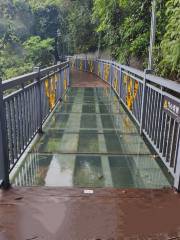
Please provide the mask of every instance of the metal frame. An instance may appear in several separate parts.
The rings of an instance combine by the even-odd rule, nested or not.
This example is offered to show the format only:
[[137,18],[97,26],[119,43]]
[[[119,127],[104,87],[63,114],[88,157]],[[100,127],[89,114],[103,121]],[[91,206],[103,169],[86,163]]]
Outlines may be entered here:
[[[161,159],[174,179],[174,186],[176,190],[180,191],[180,117],[180,84],[164,78],[152,75],[150,70],[141,71],[128,66],[122,65],[112,61],[98,59],[76,58],[71,58],[71,63],[73,62],[76,69],[94,73],[100,78],[108,83],[115,92],[121,102],[139,127],[140,134],[144,135]],[[171,112],[165,111],[164,102],[167,97],[170,101],[175,102],[177,107],[179,108],[179,115],[175,117],[171,115]],[[114,88],[115,77],[113,72],[118,71],[118,89]],[[89,67],[80,69],[80,63],[81,67],[85,65]],[[81,63],[85,62],[85,64]]]
[[[56,105],[62,98],[66,90],[64,87],[65,75],[66,77],[66,83],[69,87],[69,61],[55,65],[41,70],[39,67],[34,69],[34,72],[4,81],[0,80],[0,181],[1,185],[7,188],[10,186],[9,179],[9,174],[36,135],[37,133],[42,134],[42,125],[51,113]],[[53,94],[53,106],[50,102],[50,98],[47,94]]]

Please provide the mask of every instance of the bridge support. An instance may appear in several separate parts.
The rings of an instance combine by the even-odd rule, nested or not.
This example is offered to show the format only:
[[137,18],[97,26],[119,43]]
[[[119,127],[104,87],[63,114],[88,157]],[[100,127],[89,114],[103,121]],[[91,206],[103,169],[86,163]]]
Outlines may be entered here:
[[9,174],[9,168],[10,164],[9,162],[8,145],[8,141],[6,127],[5,108],[3,100],[3,93],[2,84],[2,80],[0,77],[0,176],[1,186],[6,189],[7,189],[10,187]]

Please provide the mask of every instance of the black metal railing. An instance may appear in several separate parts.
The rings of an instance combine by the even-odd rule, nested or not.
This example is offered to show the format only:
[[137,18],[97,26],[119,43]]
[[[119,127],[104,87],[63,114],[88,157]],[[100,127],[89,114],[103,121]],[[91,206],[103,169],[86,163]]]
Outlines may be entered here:
[[33,72],[25,75],[1,82],[0,83],[0,154],[1,158],[0,165],[0,178],[5,187],[9,185],[9,173],[13,168],[37,133],[42,133],[42,125],[53,110],[58,101],[61,99],[69,85],[69,62],[67,61],[41,70],[40,68],[35,68]]
[[144,72],[130,67],[119,64],[115,62],[98,59],[78,58],[71,58],[71,69],[76,68],[75,69],[94,73],[112,87],[121,102],[128,111],[138,126],[141,134],[144,134],[171,174],[174,179],[174,187],[180,191],[180,140],[179,142],[180,134],[180,84],[163,78],[152,75],[150,71],[146,70]]

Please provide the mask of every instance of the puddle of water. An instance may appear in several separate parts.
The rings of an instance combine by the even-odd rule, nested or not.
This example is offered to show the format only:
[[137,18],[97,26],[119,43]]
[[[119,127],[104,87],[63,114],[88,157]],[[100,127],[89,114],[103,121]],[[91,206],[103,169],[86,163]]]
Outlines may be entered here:
[[105,187],[128,188],[160,188],[170,186],[169,181],[164,174],[158,163],[154,159],[150,150],[142,138],[138,133],[138,130],[116,98],[114,93],[109,89],[97,88],[89,88],[85,89],[79,88],[72,88],[68,90],[67,95],[62,103],[58,105],[53,115],[47,124],[44,129],[44,134],[36,145],[32,148],[27,157],[16,173],[12,183],[18,186],[42,186],[87,187]]

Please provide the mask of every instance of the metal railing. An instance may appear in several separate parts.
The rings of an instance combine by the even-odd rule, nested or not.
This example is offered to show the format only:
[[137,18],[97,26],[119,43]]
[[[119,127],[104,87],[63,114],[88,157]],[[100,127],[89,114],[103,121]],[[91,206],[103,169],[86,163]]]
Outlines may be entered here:
[[180,140],[179,142],[180,134],[180,84],[163,78],[152,75],[149,70],[142,71],[110,61],[97,59],[77,58],[71,58],[71,68],[74,68],[78,70],[90,72],[95,74],[110,85],[113,89],[122,103],[139,127],[140,133],[145,135],[145,136],[149,142],[161,159],[174,179],[174,187],[180,191]]
[[0,178],[5,187],[8,187],[9,183],[9,173],[13,168],[28,146],[34,138],[37,133],[42,133],[42,126],[45,121],[64,94],[69,84],[69,62],[67,61],[41,70],[40,68],[35,68],[33,72],[25,75],[1,82],[0,83],[0,158]]

